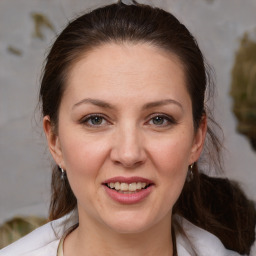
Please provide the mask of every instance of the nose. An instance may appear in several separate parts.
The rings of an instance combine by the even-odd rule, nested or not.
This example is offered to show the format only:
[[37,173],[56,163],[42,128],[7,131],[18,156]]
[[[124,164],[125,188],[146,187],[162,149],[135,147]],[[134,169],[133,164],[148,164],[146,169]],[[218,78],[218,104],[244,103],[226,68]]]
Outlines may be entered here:
[[139,128],[126,126],[116,130],[113,140],[113,147],[112,147],[110,156],[112,161],[116,164],[123,166],[125,168],[134,168],[139,166],[143,164],[146,160],[146,152],[144,147],[143,138],[140,131],[139,132]]

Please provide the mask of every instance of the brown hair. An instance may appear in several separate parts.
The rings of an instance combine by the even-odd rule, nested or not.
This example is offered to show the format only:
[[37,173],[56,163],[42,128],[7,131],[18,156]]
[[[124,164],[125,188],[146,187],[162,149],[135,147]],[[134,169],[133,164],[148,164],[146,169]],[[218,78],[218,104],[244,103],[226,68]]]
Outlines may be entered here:
[[[207,100],[205,97],[207,90],[210,97],[213,90],[212,84],[206,63],[195,39],[183,24],[178,21],[173,15],[161,9],[139,4],[134,1],[132,5],[125,5],[120,1],[116,4],[112,4],[95,10],[81,16],[70,23],[57,38],[47,57],[41,85],[40,94],[43,116],[49,115],[56,134],[58,130],[58,112],[63,93],[65,89],[69,69],[87,52],[96,47],[109,42],[121,44],[125,42],[137,43],[142,42],[148,43],[176,54],[183,65],[185,72],[187,89],[191,98],[195,131],[205,115],[216,125],[205,104]],[[193,166],[194,179],[186,184],[174,208],[174,213],[178,213],[192,222],[218,236],[226,247],[247,254],[254,239],[255,211],[253,204],[247,199],[238,187],[227,180],[214,179],[201,174],[198,170],[200,166],[200,162]],[[67,180],[63,183],[57,166],[53,168],[52,181],[52,195],[49,215],[50,221],[59,218],[76,208],[77,202]],[[221,170],[221,156],[220,151],[222,146],[213,129],[208,126],[207,133],[207,146],[209,154],[205,151],[204,156],[210,155],[206,162],[214,161],[214,167]]]

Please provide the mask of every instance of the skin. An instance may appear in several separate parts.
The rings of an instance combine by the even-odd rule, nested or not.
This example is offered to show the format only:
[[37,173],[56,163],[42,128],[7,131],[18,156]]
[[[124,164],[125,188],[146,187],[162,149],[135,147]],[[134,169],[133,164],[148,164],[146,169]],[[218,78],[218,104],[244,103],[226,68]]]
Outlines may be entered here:
[[[75,255],[172,255],[171,221],[172,209],[182,190],[187,174],[188,166],[197,161],[202,150],[206,131],[206,122],[204,118],[196,133],[193,126],[192,107],[191,100],[186,88],[184,72],[182,65],[176,56],[163,50],[147,44],[125,44],[119,45],[114,43],[101,46],[88,53],[76,63],[72,67],[64,94],[60,105],[58,131],[56,135],[53,130],[49,115],[44,118],[44,129],[47,137],[49,148],[56,163],[66,170],[70,184],[78,201],[79,227],[66,238],[64,245],[65,256]],[[122,176],[126,177],[137,176],[152,180],[154,185],[148,197],[138,203],[129,205],[118,203],[108,196],[102,184],[105,180],[117,176]],[[98,120],[87,115],[97,114],[101,116]]]

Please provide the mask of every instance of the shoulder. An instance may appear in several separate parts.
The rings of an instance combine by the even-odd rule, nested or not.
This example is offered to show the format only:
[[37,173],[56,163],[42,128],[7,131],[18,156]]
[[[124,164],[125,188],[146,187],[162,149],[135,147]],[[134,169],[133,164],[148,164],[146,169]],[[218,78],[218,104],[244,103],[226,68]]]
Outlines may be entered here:
[[29,256],[36,255],[43,255],[47,250],[47,255],[51,256],[52,255],[56,255],[56,253],[51,255],[50,251],[55,249],[58,243],[58,239],[54,232],[52,225],[53,223],[50,222],[39,228],[35,230],[29,234],[3,249],[0,252],[0,256],[23,255]]
[[217,256],[215,255],[222,256],[237,256],[241,255],[236,252],[226,249],[219,239],[214,235],[205,230],[198,227],[193,224],[187,220],[179,216],[175,216],[175,219],[184,231],[184,233],[180,232],[176,235],[177,243],[177,247],[178,255],[186,256],[190,256],[194,255],[199,256]]
[[56,256],[58,246],[60,239],[66,230],[71,226],[75,224],[73,220],[70,221],[70,215],[68,215],[56,220],[48,223],[40,227],[29,234],[10,245],[1,250],[0,251],[0,256],[32,256]]

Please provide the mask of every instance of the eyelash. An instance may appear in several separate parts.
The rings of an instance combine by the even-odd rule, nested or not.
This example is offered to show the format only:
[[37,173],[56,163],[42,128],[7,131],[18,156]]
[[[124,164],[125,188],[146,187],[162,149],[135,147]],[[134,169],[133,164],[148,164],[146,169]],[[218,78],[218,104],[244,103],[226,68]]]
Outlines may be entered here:
[[166,124],[159,124],[161,125],[154,124],[152,124],[156,126],[157,127],[161,127],[159,128],[164,127],[162,128],[167,127],[178,123],[177,122],[173,117],[172,117],[168,115],[162,114],[158,114],[160,113],[151,115],[149,121],[146,123],[150,123],[149,122],[154,120],[154,118],[158,118],[162,119],[165,123]]
[[[151,118],[146,123],[147,125],[151,125],[150,122],[154,120],[154,118],[159,118],[165,122],[165,124],[159,124],[161,125],[155,124],[151,124],[154,126],[161,128],[162,127],[166,127],[172,125],[177,124],[177,122],[173,117],[163,114],[154,114],[150,116],[147,118]],[[91,114],[89,115],[84,117],[80,122],[80,123],[85,125],[89,127],[95,128],[99,128],[105,125],[105,124],[100,123],[99,125],[95,124],[92,124],[92,121],[95,120],[95,118],[101,118],[102,122],[106,122],[106,123],[110,124],[109,120],[108,122],[104,115],[98,114]],[[90,122],[91,120],[91,123],[88,122]]]
[[94,119],[95,121],[95,118],[100,118],[106,122],[109,123],[103,115],[99,114],[93,114],[86,116],[79,122],[89,127],[94,127],[92,128],[96,127],[94,128],[100,127],[103,125],[101,124],[97,125],[93,124],[89,124],[89,121],[92,121]]

